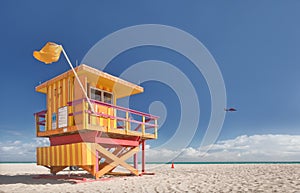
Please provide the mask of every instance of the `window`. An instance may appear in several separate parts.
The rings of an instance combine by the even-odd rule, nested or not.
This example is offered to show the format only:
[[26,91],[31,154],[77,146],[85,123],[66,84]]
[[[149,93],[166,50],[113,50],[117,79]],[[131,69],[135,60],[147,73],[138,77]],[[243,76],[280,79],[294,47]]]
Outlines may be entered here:
[[113,104],[113,94],[108,92],[104,91],[94,88],[90,88],[90,97],[91,99],[107,103],[112,104]]
[[98,101],[102,101],[102,92],[99,90],[92,88],[91,89],[91,96],[90,94],[91,98],[91,99],[98,100]]
[[109,103],[112,104],[113,102],[112,98],[113,100],[113,98],[111,93],[104,92],[103,95],[104,93],[104,101],[105,103]]

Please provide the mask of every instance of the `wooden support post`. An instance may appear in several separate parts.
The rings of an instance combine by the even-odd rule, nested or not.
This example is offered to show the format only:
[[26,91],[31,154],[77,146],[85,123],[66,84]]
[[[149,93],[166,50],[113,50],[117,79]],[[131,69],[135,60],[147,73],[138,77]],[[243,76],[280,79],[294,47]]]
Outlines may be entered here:
[[138,154],[137,153],[133,155],[135,156],[133,157],[134,159],[134,168],[137,169],[138,169]]
[[99,170],[99,154],[97,150],[96,153],[96,162],[95,164],[96,174]]
[[[106,165],[97,172],[96,173],[96,179],[97,179],[103,175],[111,171],[111,170],[119,165],[122,166],[128,170],[133,174],[137,176],[139,171],[127,163],[126,163],[125,159],[126,160],[134,154],[138,152],[139,148],[138,146],[133,148],[129,150],[125,153],[117,156],[112,153],[108,151],[104,148],[98,144],[96,144],[96,149],[102,157],[106,158],[106,159],[110,160],[108,165]],[[121,157],[118,157],[119,156]]]
[[54,166],[50,167],[50,172],[55,175],[57,175],[55,174],[61,171],[67,167],[65,166]]
[[142,172],[145,172],[145,164],[146,160],[145,159],[145,140],[142,140]]
[[94,176],[96,176],[96,172],[94,170],[94,166],[88,165],[81,165],[80,167],[88,172]]

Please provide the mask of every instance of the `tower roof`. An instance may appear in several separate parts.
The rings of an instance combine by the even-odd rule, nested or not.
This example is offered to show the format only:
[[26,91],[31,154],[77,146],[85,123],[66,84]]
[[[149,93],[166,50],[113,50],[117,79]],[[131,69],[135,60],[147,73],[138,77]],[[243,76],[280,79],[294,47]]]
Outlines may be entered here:
[[[122,79],[104,72],[84,64],[81,64],[81,65],[75,68],[75,70],[79,76],[84,74],[87,78],[89,82],[93,82],[94,83],[98,86],[106,87],[107,88],[114,92],[115,96],[118,98],[120,98],[136,94],[143,92],[143,87],[137,86],[139,85],[134,84]],[[67,77],[73,77],[74,75],[73,71],[72,70],[68,70],[68,71],[61,74],[37,86],[36,87],[36,91],[39,92],[47,94],[47,86]]]

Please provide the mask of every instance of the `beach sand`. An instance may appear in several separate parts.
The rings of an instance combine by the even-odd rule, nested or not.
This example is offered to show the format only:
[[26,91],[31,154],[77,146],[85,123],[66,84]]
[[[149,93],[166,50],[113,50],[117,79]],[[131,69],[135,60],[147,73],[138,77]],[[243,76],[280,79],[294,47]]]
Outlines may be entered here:
[[[177,164],[173,170],[169,164],[155,165],[151,164],[147,165],[149,172],[155,172],[155,175],[112,177],[108,180],[82,183],[75,184],[71,181],[59,179],[32,179],[41,174],[49,174],[49,169],[33,164],[0,164],[0,192],[49,192],[53,193],[64,192],[131,192],[129,193],[137,192],[300,192],[300,164],[217,164],[199,165],[189,164],[185,165],[181,164]],[[68,171],[64,171],[63,174],[68,174]]]

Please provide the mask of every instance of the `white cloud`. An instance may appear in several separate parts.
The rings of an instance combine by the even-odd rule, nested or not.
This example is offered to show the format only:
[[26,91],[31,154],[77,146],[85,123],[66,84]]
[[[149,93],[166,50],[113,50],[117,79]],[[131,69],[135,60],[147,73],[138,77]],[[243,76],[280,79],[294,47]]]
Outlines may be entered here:
[[0,161],[4,162],[7,161],[21,161],[19,162],[26,161],[35,161],[36,153],[36,147],[44,146],[48,146],[50,141],[46,138],[36,138],[32,140],[33,141],[23,143],[23,142],[16,140],[17,141],[12,141],[0,142]]
[[20,132],[9,126],[0,125],[0,133],[4,133],[15,136],[21,136],[24,135]]
[[164,149],[152,149],[148,146],[148,151],[146,152],[148,161],[170,161],[174,159],[177,161],[218,161],[216,162],[225,161],[300,161],[300,135],[255,135],[251,136],[243,135],[234,139],[219,141],[212,145],[203,147],[195,148],[189,147],[181,150],[177,150],[173,151]]
[[[255,135],[251,136],[243,135],[237,137],[234,139],[218,141],[218,142],[212,145],[198,148],[188,147],[180,150],[160,149],[152,148],[148,145],[146,145],[146,156],[147,161],[167,162],[175,160],[176,161],[214,161],[218,162],[225,161],[300,161],[300,135]],[[29,142],[25,143],[20,141],[14,141],[0,142],[0,161],[34,161],[35,157],[36,147],[48,146],[49,142],[47,138],[36,138]]]

